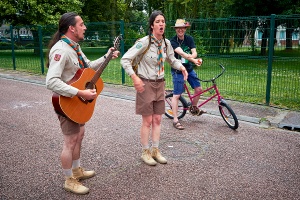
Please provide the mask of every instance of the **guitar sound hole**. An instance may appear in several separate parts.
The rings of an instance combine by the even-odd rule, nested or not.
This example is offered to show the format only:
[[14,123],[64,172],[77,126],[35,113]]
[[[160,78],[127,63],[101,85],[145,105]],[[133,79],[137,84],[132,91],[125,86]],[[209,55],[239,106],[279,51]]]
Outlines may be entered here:
[[[88,82],[87,84],[86,82],[85,89],[96,89],[97,92],[97,90],[96,85],[95,85],[90,82]],[[89,103],[93,102],[93,100],[88,100],[82,97],[79,97],[79,98],[82,102],[86,104]]]
[[96,85],[90,82],[87,82],[85,86],[86,89],[96,89]]

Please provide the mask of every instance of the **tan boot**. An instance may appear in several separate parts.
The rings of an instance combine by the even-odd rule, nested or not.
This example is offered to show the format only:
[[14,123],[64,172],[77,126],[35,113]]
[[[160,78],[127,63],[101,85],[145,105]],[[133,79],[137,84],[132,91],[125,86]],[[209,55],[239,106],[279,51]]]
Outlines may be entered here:
[[76,194],[87,194],[89,192],[89,188],[86,187],[81,184],[76,178],[72,177],[68,178],[67,178],[64,185],[64,189],[68,191],[72,192]]
[[93,177],[95,175],[95,171],[85,171],[83,168],[79,167],[77,168],[72,169],[73,175],[73,177],[79,180],[81,180]]
[[167,162],[167,161],[161,154],[158,148],[157,147],[153,147],[152,150],[152,158],[153,158],[158,162],[162,164],[166,164]]
[[146,164],[153,166],[157,164],[157,162],[152,158],[151,153],[149,149],[143,149],[142,155],[141,158]]

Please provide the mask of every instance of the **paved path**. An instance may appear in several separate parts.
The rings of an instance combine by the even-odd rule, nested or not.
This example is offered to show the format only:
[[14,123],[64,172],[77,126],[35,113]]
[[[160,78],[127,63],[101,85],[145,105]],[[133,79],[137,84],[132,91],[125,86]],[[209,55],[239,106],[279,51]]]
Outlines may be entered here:
[[[286,130],[270,126],[265,128],[258,124],[240,120],[240,127],[235,131],[229,129],[220,117],[209,114],[196,118],[188,115],[181,121],[187,128],[183,131],[174,129],[170,120],[164,117],[163,121],[160,147],[163,153],[168,159],[168,164],[153,167],[145,165],[140,161],[139,128],[141,121],[140,117],[134,114],[134,103],[132,99],[132,89],[112,86],[107,85],[98,99],[93,117],[87,124],[87,129],[82,152],[82,163],[85,168],[95,170],[98,176],[82,182],[90,189],[90,194],[83,196],[77,196],[62,189],[63,179],[59,161],[59,156],[62,144],[62,136],[51,103],[51,93],[42,85],[35,83],[22,82],[0,77],[1,94],[0,99],[0,126],[1,130],[0,151],[0,199],[151,199],[257,199],[300,199],[300,137],[299,132]],[[240,105],[236,104],[231,106],[237,110]],[[268,110],[269,114],[278,115]]]

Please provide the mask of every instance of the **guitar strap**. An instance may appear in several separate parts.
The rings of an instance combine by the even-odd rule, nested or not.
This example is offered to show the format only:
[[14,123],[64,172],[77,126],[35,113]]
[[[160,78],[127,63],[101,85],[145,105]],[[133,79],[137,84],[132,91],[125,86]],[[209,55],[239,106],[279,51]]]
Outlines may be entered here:
[[73,44],[71,42],[65,35],[62,35],[61,37],[61,41],[62,40],[65,42],[75,50],[78,56],[78,60],[79,62],[80,68],[86,68],[88,67],[82,56],[81,52],[80,52],[79,48],[78,48]]

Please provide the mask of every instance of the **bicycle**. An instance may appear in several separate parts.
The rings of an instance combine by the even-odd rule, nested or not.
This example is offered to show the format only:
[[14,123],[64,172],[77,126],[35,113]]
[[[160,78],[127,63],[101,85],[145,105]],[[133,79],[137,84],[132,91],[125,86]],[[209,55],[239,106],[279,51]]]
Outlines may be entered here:
[[[199,93],[192,95],[191,94],[186,83],[184,83],[184,87],[190,101],[191,103],[193,99],[194,98],[202,94],[210,92],[213,90],[214,91],[206,100],[196,106],[199,108],[210,101],[216,97],[217,97],[217,99],[219,111],[223,119],[230,128],[234,130],[238,128],[239,124],[236,115],[232,109],[221,95],[219,91],[216,83],[216,79],[217,79],[221,76],[222,76],[225,71],[225,69],[221,64],[219,65],[222,69],[221,73],[215,77],[209,80],[204,80],[198,79],[202,82],[212,82],[212,85],[203,90]],[[183,118],[186,114],[188,110],[189,110],[192,115],[199,115],[200,109],[198,109],[198,112],[194,110],[192,105],[186,101],[186,99],[181,95],[179,99],[178,106],[178,111],[177,115],[179,119]],[[165,114],[168,118],[173,119],[172,103],[173,92],[169,93],[166,91],[165,101],[166,103],[165,110]]]

